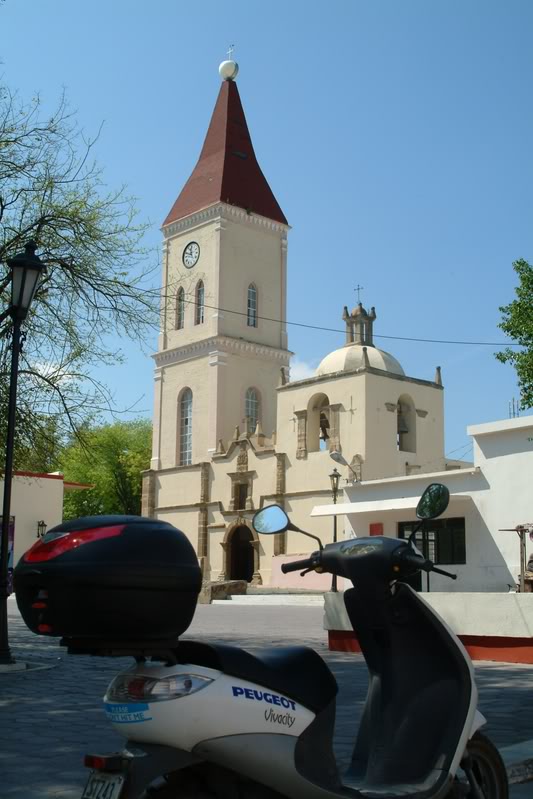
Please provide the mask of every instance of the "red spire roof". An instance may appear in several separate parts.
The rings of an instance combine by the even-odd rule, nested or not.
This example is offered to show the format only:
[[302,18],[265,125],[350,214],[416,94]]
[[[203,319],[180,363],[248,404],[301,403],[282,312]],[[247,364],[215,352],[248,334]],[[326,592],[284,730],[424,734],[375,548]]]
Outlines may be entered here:
[[222,84],[201,153],[197,164],[163,224],[167,225],[190,214],[221,201],[284,224],[288,223],[269,186],[257,162],[236,83],[226,79]]

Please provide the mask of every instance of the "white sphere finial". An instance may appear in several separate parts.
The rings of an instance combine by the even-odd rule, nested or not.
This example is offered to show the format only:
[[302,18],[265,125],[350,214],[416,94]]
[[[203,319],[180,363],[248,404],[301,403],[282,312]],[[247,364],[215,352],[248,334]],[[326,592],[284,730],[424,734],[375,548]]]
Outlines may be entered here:
[[219,69],[219,73],[222,79],[226,81],[231,81],[235,80],[239,70],[239,66],[235,61],[231,60],[225,60],[220,64]]
[[233,59],[234,45],[232,44],[229,48],[227,54],[229,59],[222,62],[219,67],[219,73],[223,80],[232,81],[236,79],[239,69],[238,64]]

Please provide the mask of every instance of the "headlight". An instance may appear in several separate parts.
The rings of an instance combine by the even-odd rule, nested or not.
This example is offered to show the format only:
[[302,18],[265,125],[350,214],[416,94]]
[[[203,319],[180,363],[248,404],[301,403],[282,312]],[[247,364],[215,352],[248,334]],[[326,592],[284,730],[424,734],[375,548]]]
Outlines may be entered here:
[[127,673],[119,675],[112,681],[104,698],[105,702],[151,702],[164,701],[190,695],[201,690],[211,683],[212,679],[193,674],[181,674],[158,678]]

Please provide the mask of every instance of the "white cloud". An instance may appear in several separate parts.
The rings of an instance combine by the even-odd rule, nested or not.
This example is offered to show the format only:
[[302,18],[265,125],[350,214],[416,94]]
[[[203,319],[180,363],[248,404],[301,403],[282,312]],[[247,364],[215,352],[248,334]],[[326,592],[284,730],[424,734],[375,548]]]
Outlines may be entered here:
[[309,363],[299,359],[296,355],[291,359],[290,370],[290,380],[295,381],[315,376],[316,369],[318,364],[318,360],[316,363]]
[[37,361],[32,363],[32,370],[44,378],[60,384],[64,384],[71,383],[74,379],[73,375],[69,373],[65,366],[56,362],[50,360],[48,361]]

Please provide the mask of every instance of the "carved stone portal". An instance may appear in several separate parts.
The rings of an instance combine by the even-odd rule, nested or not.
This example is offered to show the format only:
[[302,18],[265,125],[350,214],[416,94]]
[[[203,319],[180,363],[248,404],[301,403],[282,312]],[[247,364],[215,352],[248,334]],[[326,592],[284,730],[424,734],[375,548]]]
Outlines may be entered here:
[[221,544],[223,551],[223,570],[218,580],[245,579],[252,584],[262,584],[260,573],[260,558],[259,554],[260,544],[257,534],[250,524],[246,519],[240,517],[227,529],[224,540]]

